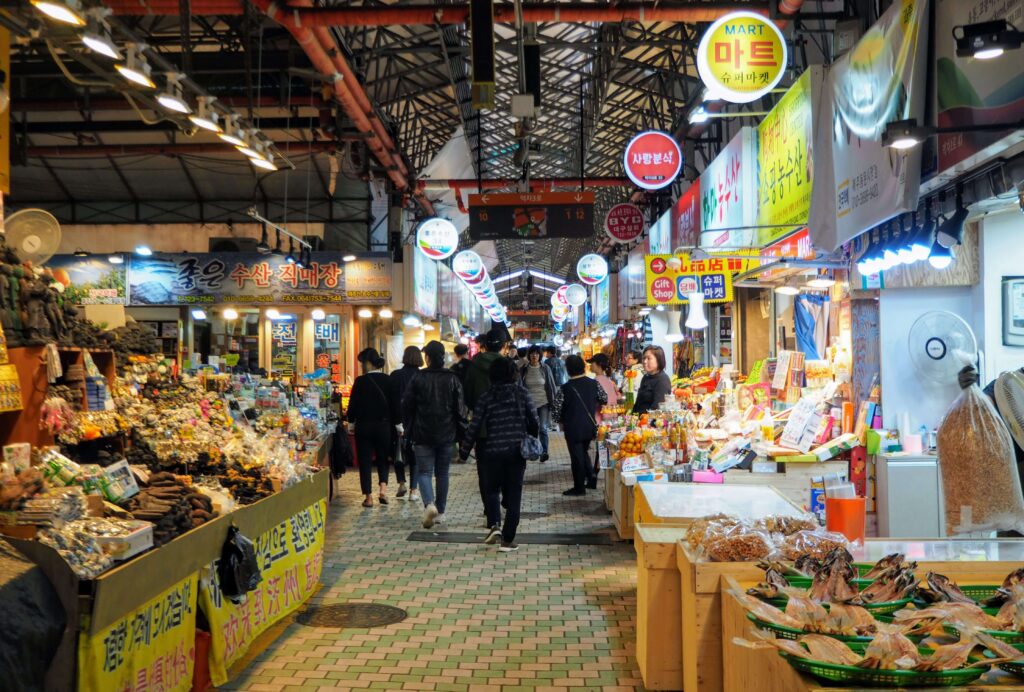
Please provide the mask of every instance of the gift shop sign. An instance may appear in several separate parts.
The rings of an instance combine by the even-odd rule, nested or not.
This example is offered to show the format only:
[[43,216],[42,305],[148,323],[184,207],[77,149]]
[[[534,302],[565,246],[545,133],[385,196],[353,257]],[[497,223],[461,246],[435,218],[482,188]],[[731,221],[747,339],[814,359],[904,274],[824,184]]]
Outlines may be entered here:
[[385,254],[366,256],[345,264],[337,252],[314,252],[308,267],[302,268],[286,262],[283,257],[261,255],[257,253],[167,254],[131,258],[128,273],[128,305],[176,305],[230,303],[322,303],[387,304],[391,302],[391,258]]
[[788,60],[786,43],[782,33],[775,24],[763,16],[751,12],[739,11],[724,16],[713,23],[704,34],[697,50],[698,72],[704,84],[715,96],[734,103],[747,103],[762,97],[773,89],[781,79]]
[[627,145],[624,155],[624,167],[627,175],[634,184],[645,190],[657,190],[668,186],[675,180],[682,168],[683,160],[681,149],[673,137],[665,132],[657,131],[646,131],[635,136]]
[[625,203],[614,205],[605,216],[604,226],[606,234],[614,241],[618,243],[628,243],[635,240],[642,235],[644,228],[644,214],[636,205]]
[[198,574],[193,574],[165,591],[152,600],[134,609],[108,627],[80,638],[79,649],[79,689],[88,692],[159,690],[167,692],[184,692],[191,689],[195,660],[195,641],[198,585]]
[[221,592],[214,563],[204,570],[198,585],[200,604],[210,624],[211,633],[210,656],[210,675],[214,685],[222,685],[228,681],[228,668],[241,659],[258,636],[301,605],[318,587],[323,564],[324,524],[327,500],[319,500],[270,529],[256,539],[255,551],[262,579],[255,590],[249,593],[242,604],[234,604]]
[[733,289],[732,276],[742,265],[743,260],[716,258],[691,261],[686,255],[647,255],[645,259],[645,273],[648,305],[670,305],[685,304],[689,302],[686,296],[691,293],[702,292],[706,303],[724,303],[733,301]]

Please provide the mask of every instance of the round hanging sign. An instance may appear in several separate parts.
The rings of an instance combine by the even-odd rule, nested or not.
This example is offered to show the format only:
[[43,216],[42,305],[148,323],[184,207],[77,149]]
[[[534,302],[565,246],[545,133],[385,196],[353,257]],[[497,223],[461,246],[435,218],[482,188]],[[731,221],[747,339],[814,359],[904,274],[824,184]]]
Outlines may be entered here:
[[552,293],[550,300],[552,307],[568,307],[568,302],[566,296],[567,285],[564,285]]
[[565,320],[569,314],[569,307],[557,306],[552,308],[551,313],[551,318],[557,322]]
[[588,300],[588,293],[586,288],[579,284],[572,284],[568,286],[565,296],[567,303],[571,306],[577,307],[582,305]]
[[727,14],[715,21],[703,35],[697,51],[697,65],[700,78],[713,96],[734,103],[748,103],[768,94],[781,80],[788,61],[786,41],[780,29],[769,19],[753,12],[739,11]]
[[657,190],[668,186],[675,180],[682,168],[683,159],[680,147],[672,136],[664,132],[651,130],[637,134],[627,145],[624,155],[624,168],[631,181],[640,188],[647,190]]
[[644,216],[642,210],[635,205],[627,203],[614,205],[605,216],[604,227],[608,236],[617,243],[627,243],[637,239],[642,235],[644,228]]
[[584,284],[591,285],[596,285],[602,282],[608,276],[608,266],[606,260],[600,255],[591,253],[583,256],[577,263],[577,274],[579,278]]
[[482,278],[486,276],[486,270],[482,260],[478,254],[471,250],[464,250],[455,255],[453,259],[452,268],[453,272],[461,279],[468,284],[473,284],[479,282]]
[[416,240],[419,250],[427,257],[434,260],[443,260],[455,253],[458,246],[459,236],[457,229],[451,221],[436,216],[422,221],[417,228],[416,235]]

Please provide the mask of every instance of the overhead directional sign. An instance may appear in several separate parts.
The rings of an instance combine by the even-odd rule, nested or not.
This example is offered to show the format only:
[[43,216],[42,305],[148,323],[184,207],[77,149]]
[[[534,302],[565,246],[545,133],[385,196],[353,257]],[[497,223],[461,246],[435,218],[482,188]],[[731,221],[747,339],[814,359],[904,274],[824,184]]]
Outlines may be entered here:
[[488,193],[469,196],[470,235],[474,240],[507,239],[577,238],[590,237],[594,232],[594,192],[543,192],[539,193]]

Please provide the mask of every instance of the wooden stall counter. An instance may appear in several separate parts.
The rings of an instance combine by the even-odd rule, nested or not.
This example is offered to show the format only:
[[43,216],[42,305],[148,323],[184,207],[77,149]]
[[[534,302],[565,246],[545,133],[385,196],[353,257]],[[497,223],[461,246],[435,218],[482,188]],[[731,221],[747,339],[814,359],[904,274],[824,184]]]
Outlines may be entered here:
[[803,516],[803,510],[773,487],[756,485],[725,485],[715,484],[642,482],[637,484],[634,492],[635,500],[635,523],[687,526],[696,519],[719,513],[731,514],[746,520],[753,520],[772,515]]
[[613,523],[621,540],[632,540],[634,533],[634,518],[635,510],[634,495],[635,485],[627,485],[625,477],[621,472],[616,472],[613,489],[612,507]]
[[685,536],[685,527],[664,526],[639,524],[635,526],[634,543],[637,555],[637,660],[646,689],[659,690],[680,690],[683,685],[682,651],[681,646],[682,617],[680,591],[681,585],[676,558],[676,543]]

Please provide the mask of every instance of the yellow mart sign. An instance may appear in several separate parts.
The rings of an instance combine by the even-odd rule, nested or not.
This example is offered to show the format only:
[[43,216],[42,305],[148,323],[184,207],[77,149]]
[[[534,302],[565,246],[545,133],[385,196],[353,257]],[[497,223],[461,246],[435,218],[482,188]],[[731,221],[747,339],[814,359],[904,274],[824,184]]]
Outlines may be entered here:
[[196,614],[198,585],[198,574],[193,574],[98,633],[82,634],[79,644],[79,691],[84,692],[135,692],[161,690],[165,692],[186,692],[192,688],[195,657]]
[[757,225],[772,227],[758,229],[758,245],[766,246],[792,232],[798,225],[807,223],[810,211],[813,182],[813,123],[812,94],[817,80],[811,81],[817,73],[813,67],[803,73],[758,126],[757,149],[757,169],[758,203]]
[[688,294],[702,292],[706,303],[726,303],[734,300],[732,274],[742,267],[746,260],[717,258],[713,257],[706,260],[690,260],[688,256],[660,255],[645,255],[645,280],[648,305],[675,305],[688,304]]
[[746,11],[737,11],[723,16],[711,25],[702,38],[697,51],[698,72],[704,84],[713,95],[733,103],[749,103],[769,93],[781,80],[788,61],[787,45],[783,34],[772,21],[761,15]]
[[244,602],[237,604],[225,597],[220,589],[214,565],[204,568],[199,587],[200,604],[210,624],[211,636],[209,663],[212,682],[216,687],[228,682],[228,669],[242,658],[259,635],[296,609],[312,595],[319,584],[322,567],[325,530],[326,500],[322,499],[275,526],[255,540],[256,553],[262,579],[257,588],[248,594]]

